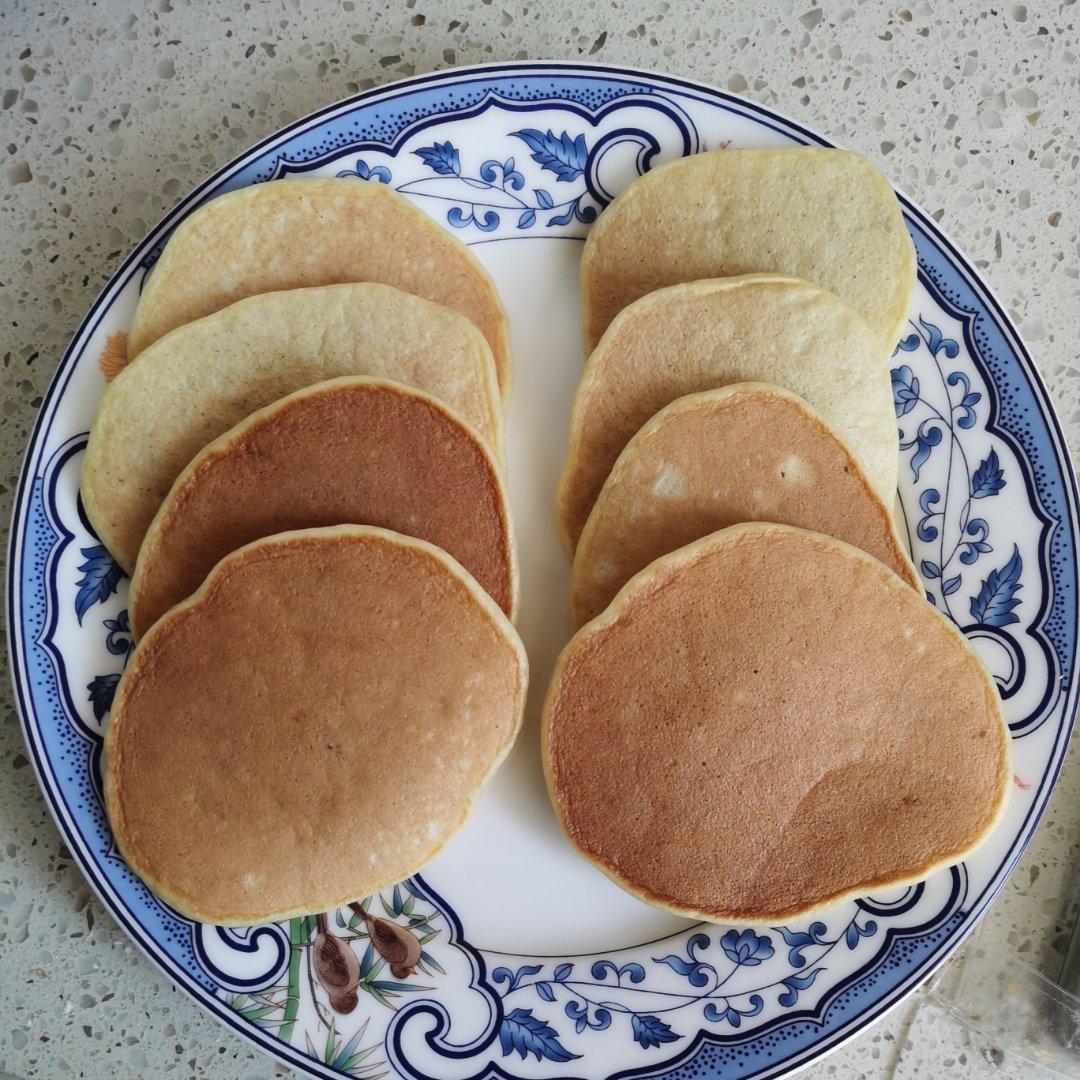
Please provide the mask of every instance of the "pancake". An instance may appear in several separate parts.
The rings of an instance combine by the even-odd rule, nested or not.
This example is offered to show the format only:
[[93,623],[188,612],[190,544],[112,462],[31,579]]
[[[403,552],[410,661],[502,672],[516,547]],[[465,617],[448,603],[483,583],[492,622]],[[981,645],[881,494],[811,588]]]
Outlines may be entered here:
[[133,653],[119,684],[105,738],[105,803],[115,840],[128,865],[164,900],[194,920],[245,925],[331,909],[408,877],[429,861],[463,823],[481,788],[509,750],[520,725],[527,680],[526,655],[510,623],[472,578],[448,555],[428,543],[370,527],[345,526],[283,534],[255,542],[223,559],[197,593],[156,623]]
[[837,294],[867,321],[877,337],[880,358],[888,357],[896,346],[912,300],[916,270],[915,254],[897,199],[886,177],[863,156],[839,149],[790,147],[777,149],[720,150],[676,160],[644,174],[613,201],[590,231],[583,251],[581,269],[587,348],[593,349],[616,314],[639,297],[675,283],[758,272],[778,272],[807,279]]
[[557,663],[544,708],[543,753],[552,802],[569,839],[606,874],[648,903],[695,919],[756,925],[806,917],[826,905],[917,880],[966,856],[988,835],[1002,813],[1010,779],[1008,734],[992,679],[956,628],[880,562],[831,537],[779,525],[757,523],[734,526],[663,557],[630,581],[607,610],[573,637]]
[[889,371],[865,322],[837,297],[805,281],[777,275],[750,275],[674,286],[640,299],[618,315],[589,359],[576,394],[571,421],[570,448],[559,491],[559,523],[568,552],[572,552],[594,502],[620,451],[647,419],[678,397],[738,382],[763,382],[786,387],[812,404],[853,450],[876,492],[891,506],[895,497],[899,450]]
[[487,272],[464,244],[387,185],[344,179],[307,178],[255,184],[217,197],[196,210],[175,230],[144,285],[129,335],[129,356],[134,357],[167,332],[257,293],[350,282],[381,282],[435,302],[463,314],[479,328],[492,348],[504,404],[508,399],[512,374],[508,321],[495,286]]
[[502,461],[502,422],[492,356],[484,338],[467,319],[443,307],[380,284],[348,284],[258,295],[173,331],[145,350],[109,384],[95,415],[83,467],[81,496],[97,534],[127,573],[131,573],[145,530],[177,476],[199,450],[253,412],[305,386],[341,375],[382,376],[413,386],[443,400],[483,435]]
[[743,522],[770,521],[824,533],[871,553],[915,589],[922,585],[894,526],[890,511],[871,487],[852,453],[819,415],[800,398],[777,386],[745,383],[680,398],[654,416],[627,444],[607,479],[587,521],[576,550],[571,583],[571,606],[574,629],[598,615],[631,577],[659,557],[715,531]]
[[341,524],[371,524],[426,540],[447,551],[474,577],[511,619],[515,616],[517,577],[509,507],[497,464],[477,434],[435,398],[390,381],[348,376],[307,387],[253,414],[200,452],[177,479],[145,535],[127,599],[133,632],[139,638],[166,610],[193,593],[221,558],[251,541],[284,531]]

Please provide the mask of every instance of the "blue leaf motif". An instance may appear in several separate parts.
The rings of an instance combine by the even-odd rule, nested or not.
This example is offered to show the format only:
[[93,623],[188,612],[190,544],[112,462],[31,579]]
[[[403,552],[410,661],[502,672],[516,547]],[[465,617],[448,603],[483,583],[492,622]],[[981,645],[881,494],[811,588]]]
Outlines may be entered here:
[[775,928],[780,932],[789,948],[788,960],[791,967],[802,968],[806,962],[804,951],[810,945],[824,943],[823,939],[827,929],[826,925],[819,921],[814,921],[809,928],[808,932],[794,931],[784,926]]
[[970,383],[966,375],[961,372],[952,372],[946,380],[949,386],[962,386],[963,393],[961,402],[953,407],[954,411],[960,410],[962,414],[957,421],[959,428],[969,429],[974,425],[976,418],[974,407],[981,399],[982,395],[977,392],[970,392]]
[[968,523],[965,530],[965,534],[974,538],[971,540],[965,541],[963,545],[964,549],[960,555],[960,561],[966,565],[973,565],[982,554],[993,551],[993,547],[987,542],[989,527],[986,521],[981,518],[972,518]]
[[362,159],[358,159],[353,170],[340,171],[336,174],[337,178],[356,178],[389,184],[391,179],[391,173],[389,169],[383,166],[370,167]]
[[941,571],[937,563],[929,560],[921,560],[920,568],[924,577],[932,580],[940,577]]
[[942,592],[943,596],[951,596],[960,588],[961,582],[961,577],[957,575],[943,581],[942,586]]
[[655,962],[665,964],[681,975],[688,978],[690,985],[699,988],[706,986],[709,980],[706,971],[712,970],[710,965],[692,961],[685,960],[675,955],[671,955],[661,958],[653,958]]
[[101,544],[79,550],[85,560],[77,569],[83,575],[77,583],[75,610],[80,625],[87,610],[96,603],[103,602],[116,590],[123,573],[120,567]]
[[94,717],[100,722],[111,709],[117,685],[121,677],[118,673],[96,676],[87,686],[89,694],[88,700],[92,703]]
[[959,346],[955,340],[943,337],[938,327],[927,322],[920,315],[919,322],[927,334],[927,343],[930,351],[935,357],[942,351],[948,359],[953,359],[959,354]]
[[524,229],[532,227],[535,223],[536,219],[536,212],[530,209],[523,212],[518,219],[517,226],[518,229]]
[[897,346],[894,350],[894,355],[897,350],[901,350],[907,352],[912,352],[919,348],[921,341],[920,336],[916,333],[912,333],[899,341]]
[[801,976],[793,975],[783,979],[782,983],[787,989],[777,997],[777,1002],[784,1007],[789,1007],[795,1004],[801,991],[808,988],[824,968],[816,968]]
[[758,994],[752,994],[748,1000],[749,1008],[744,1010],[737,1009],[729,1003],[725,1003],[724,1008],[720,1009],[711,1002],[705,1006],[704,1013],[706,1019],[715,1022],[726,1021],[734,1028],[739,1028],[743,1019],[757,1015],[762,1011],[764,1004],[763,998]]
[[544,1000],[550,1002],[555,1002],[555,996],[550,986],[547,982],[539,982],[535,984],[538,995]]
[[554,974],[554,978],[557,982],[561,982],[568,978],[572,971],[573,965],[569,963],[564,963],[555,968]]
[[741,932],[730,930],[720,940],[721,947],[726,956],[735,964],[741,966],[756,966],[768,959],[775,953],[769,936],[756,934],[753,930],[745,930]]
[[587,1005],[579,1004],[575,999],[566,1003],[564,1011],[567,1016],[575,1021],[575,1030],[579,1035],[587,1027],[593,1030],[604,1030],[611,1026],[611,1015],[608,1009],[601,1007],[595,1009],[592,1020],[589,1017]]
[[508,1056],[516,1051],[524,1061],[532,1053],[538,1061],[545,1059],[556,1062],[566,1062],[581,1057],[567,1051],[559,1042],[557,1032],[541,1018],[533,1016],[531,1010],[518,1008],[504,1017],[500,1027],[499,1035],[503,1055]]
[[992,497],[1002,490],[1005,485],[1003,470],[1000,465],[996,450],[991,450],[989,454],[978,466],[972,478],[972,499],[979,499]]
[[564,213],[556,215],[550,218],[547,223],[549,226],[554,225],[563,225],[567,224],[573,219],[575,214],[576,199]]
[[575,1032],[580,1035],[589,1024],[587,1008],[572,1000],[566,1003],[565,1009],[566,1015],[575,1021]]
[[437,175],[460,176],[460,158],[457,150],[448,140],[440,144],[437,140],[433,146],[420,148],[412,153],[422,159]]
[[645,971],[641,964],[632,962],[619,967],[608,960],[602,960],[594,963],[591,970],[594,979],[604,979],[608,973],[615,975],[618,983],[625,977],[632,983],[637,984],[645,980]]
[[976,622],[989,626],[1002,627],[1019,622],[1019,618],[1013,611],[1020,602],[1015,596],[1021,587],[1020,578],[1023,563],[1017,548],[1014,544],[1013,556],[1000,570],[993,570],[983,582],[978,595],[970,599],[970,614]]
[[941,516],[941,512],[933,509],[940,501],[940,492],[934,488],[927,488],[919,495],[919,505],[924,514],[917,524],[917,536],[925,542],[930,542],[938,537],[938,528],[930,522],[936,517]]
[[490,232],[497,228],[500,221],[499,215],[494,211],[486,210],[480,219],[475,216],[475,207],[471,207],[468,214],[464,213],[460,207],[455,206],[448,211],[447,218],[450,224],[457,228],[463,228],[471,224],[475,224],[477,228],[484,232]]
[[492,973],[492,979],[497,983],[505,982],[507,986],[506,994],[508,994],[517,988],[523,979],[527,976],[535,974],[541,971],[542,965],[525,965],[513,972],[505,966],[496,967]]
[[578,178],[583,172],[587,156],[587,150],[583,134],[572,139],[565,130],[561,136],[557,136],[549,129],[545,132],[529,128],[510,133],[513,136],[519,138],[527,144],[532,152],[530,157],[545,170],[553,172],[559,182],[569,182]]
[[845,930],[845,943],[849,949],[854,949],[861,937],[871,937],[877,931],[877,923],[873,920],[867,920],[865,926],[860,927],[854,919]]
[[631,1014],[633,1036],[643,1048],[658,1047],[665,1043],[677,1041],[680,1037],[663,1021],[655,1015],[647,1015]]
[[900,443],[900,449],[905,450],[917,444],[917,449],[910,462],[915,482],[918,481],[921,469],[930,456],[932,448],[940,444],[942,439],[942,431],[940,427],[933,426],[930,420],[926,420],[920,426],[915,439]]
[[106,639],[106,648],[111,654],[125,656],[131,648],[129,618],[127,609],[121,611],[116,619],[109,619],[103,620],[103,624],[108,633]]
[[535,192],[537,202],[537,206],[541,209],[549,209],[553,208],[554,204],[552,197],[545,189],[537,188]]
[[507,186],[514,190],[520,190],[524,185],[524,177],[514,169],[514,160],[512,156],[502,163],[492,160],[484,161],[480,167],[480,176],[486,183],[493,184],[497,181],[498,173],[502,173],[502,181],[501,185],[505,191]]
[[919,381],[914,375],[911,368],[906,364],[891,371],[891,377],[894,400],[894,406],[897,418],[904,416],[914,408],[919,399]]

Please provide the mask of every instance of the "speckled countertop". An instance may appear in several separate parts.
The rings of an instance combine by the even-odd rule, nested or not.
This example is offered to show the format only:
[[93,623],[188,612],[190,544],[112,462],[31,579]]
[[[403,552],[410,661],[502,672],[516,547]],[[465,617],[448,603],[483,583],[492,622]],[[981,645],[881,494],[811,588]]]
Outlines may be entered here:
[[[471,3],[262,0],[218,4],[164,0],[89,3],[7,0],[0,9],[0,295],[4,387],[0,396],[0,518],[6,528],[21,455],[43,390],[72,330],[123,254],[195,182],[274,129],[332,100],[411,73],[501,59],[580,58],[663,69],[745,94],[871,156],[957,239],[1013,314],[1048,382],[1072,446],[1080,445],[1080,364],[1075,345],[1080,316],[1080,158],[1076,136],[1080,110],[1080,6],[1073,0],[985,5],[965,2],[817,3],[810,0],[715,4],[582,0],[575,4],[475,0]],[[28,763],[5,677],[0,732],[0,1068],[21,1076],[268,1078],[282,1071],[217,1026],[138,954],[89,892],[46,811]],[[987,936],[1052,973],[1063,944],[1059,915],[1080,838],[1080,763],[1073,754],[1033,844],[987,920]],[[914,1002],[803,1075],[882,1078],[889,1075],[910,1025]],[[950,1076],[982,1076],[960,1063]]]

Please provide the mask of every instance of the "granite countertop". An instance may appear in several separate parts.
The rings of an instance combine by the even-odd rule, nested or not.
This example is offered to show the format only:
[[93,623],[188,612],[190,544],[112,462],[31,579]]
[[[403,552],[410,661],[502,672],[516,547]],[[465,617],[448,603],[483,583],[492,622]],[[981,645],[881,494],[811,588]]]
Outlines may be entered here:
[[[44,388],[74,328],[120,258],[198,180],[277,127],[337,98],[413,73],[501,59],[583,58],[658,69],[709,82],[774,107],[875,160],[957,240],[1013,315],[1049,386],[1072,446],[1080,445],[1080,364],[1074,342],[1080,319],[1080,164],[1075,131],[1080,109],[1080,6],[1072,0],[985,5],[944,0],[889,4],[785,0],[684,5],[660,0],[562,3],[476,0],[468,5],[419,0],[380,5],[281,0],[212,5],[182,0],[88,3],[10,0],[0,10],[0,303],[4,379],[0,407],[0,518],[6,527],[21,458]],[[214,1023],[143,958],[94,899],[60,839],[34,782],[5,677],[0,735],[0,1068],[22,1077],[193,1077],[259,1080],[286,1073]],[[987,920],[983,938],[1053,973],[1065,941],[1060,919],[1080,836],[1080,762],[1072,754],[1034,842]],[[809,1077],[887,1078],[906,1039],[916,1000],[804,1074]],[[982,1076],[982,1065],[960,1061],[949,1076]],[[904,1054],[918,1063],[918,1044]]]

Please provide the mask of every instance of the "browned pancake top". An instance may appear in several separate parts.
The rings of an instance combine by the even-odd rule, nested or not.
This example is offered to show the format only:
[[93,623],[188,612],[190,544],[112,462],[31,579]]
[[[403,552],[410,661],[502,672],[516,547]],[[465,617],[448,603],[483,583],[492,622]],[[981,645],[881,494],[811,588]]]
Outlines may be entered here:
[[1009,775],[1007,735],[993,682],[958,632],[920,597],[877,561],[831,538],[778,525],[736,525],[668,556],[635,578],[616,604],[574,638],[560,660],[545,706],[545,757],[553,798],[571,840],[618,881],[654,904],[718,921],[758,922],[793,916],[834,900],[914,878],[967,852],[987,834],[1001,812]]
[[825,533],[872,554],[917,589],[921,584],[893,525],[890,512],[873,490],[852,454],[833,431],[803,400],[781,388],[762,384],[741,384],[679,399],[647,423],[625,448],[602,489],[576,550],[572,586],[572,605],[575,628],[599,614],[632,576],[655,559],[712,532],[746,521],[771,521]]
[[515,567],[508,506],[497,467],[481,440],[444,406],[427,395],[392,382],[348,376],[304,389],[257,413],[211,444],[179,477],[150,528],[140,553],[129,601],[133,628],[140,635],[172,605],[191,594],[221,557],[255,539],[287,530],[348,523],[375,525],[428,540],[452,554],[511,616],[516,600]]
[[117,842],[130,865],[170,902],[199,919],[242,924],[304,911],[322,911],[402,879],[418,869],[463,821],[475,794],[513,742],[523,706],[526,677],[524,651],[507,619],[457,565],[432,546],[377,529],[345,527],[288,534],[255,543],[222,562],[199,594],[158,623],[137,648],[121,681],[106,738],[106,803]]

